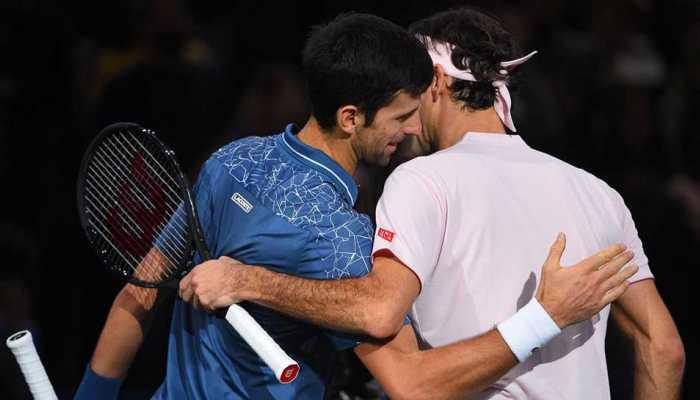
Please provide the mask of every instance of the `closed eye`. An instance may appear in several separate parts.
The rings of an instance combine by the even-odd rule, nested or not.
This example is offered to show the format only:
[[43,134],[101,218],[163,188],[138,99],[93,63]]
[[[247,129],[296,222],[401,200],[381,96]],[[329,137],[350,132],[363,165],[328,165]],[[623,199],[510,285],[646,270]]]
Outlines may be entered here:
[[418,107],[415,108],[408,112],[400,115],[396,118],[399,122],[404,122],[410,118],[418,109]]

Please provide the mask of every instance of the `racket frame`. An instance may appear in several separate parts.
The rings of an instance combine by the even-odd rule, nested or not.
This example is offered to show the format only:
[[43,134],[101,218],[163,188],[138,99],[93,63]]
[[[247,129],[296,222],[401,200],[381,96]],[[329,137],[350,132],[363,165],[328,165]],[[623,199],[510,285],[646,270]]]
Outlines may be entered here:
[[[113,275],[134,285],[147,288],[176,288],[180,279],[189,272],[192,266],[192,258],[195,249],[203,260],[210,260],[210,254],[204,238],[203,233],[191,193],[191,187],[181,168],[174,151],[158,138],[154,132],[135,123],[125,122],[117,122],[102,129],[89,145],[82,159],[76,186],[77,202],[79,219],[94,253]],[[186,265],[178,266],[179,272],[167,279],[157,283],[140,280],[132,275],[126,276],[120,272],[120,268],[115,268],[112,262],[101,254],[93,243],[98,236],[89,225],[85,210],[87,206],[84,201],[85,197],[86,181],[89,166],[95,156],[96,149],[108,137],[116,130],[138,131],[137,135],[149,135],[151,140],[175,167],[175,174],[174,178],[180,187],[180,194],[184,202],[187,220],[190,229],[187,230],[188,240],[186,252]]]

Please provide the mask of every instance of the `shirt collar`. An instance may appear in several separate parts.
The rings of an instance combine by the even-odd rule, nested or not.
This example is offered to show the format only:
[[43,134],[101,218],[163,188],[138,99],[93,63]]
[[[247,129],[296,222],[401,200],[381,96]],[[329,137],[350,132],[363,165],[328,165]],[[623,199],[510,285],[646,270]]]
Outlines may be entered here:
[[322,173],[332,179],[339,187],[340,191],[351,206],[354,206],[358,193],[358,188],[352,176],[345,171],[340,165],[319,149],[309,146],[298,139],[297,134],[299,130],[294,124],[289,124],[281,136],[281,140],[283,147],[287,149],[291,155],[306,165]]
[[470,144],[480,144],[515,147],[529,147],[519,135],[515,135],[502,133],[477,132],[471,131],[465,134],[459,142],[459,143]]

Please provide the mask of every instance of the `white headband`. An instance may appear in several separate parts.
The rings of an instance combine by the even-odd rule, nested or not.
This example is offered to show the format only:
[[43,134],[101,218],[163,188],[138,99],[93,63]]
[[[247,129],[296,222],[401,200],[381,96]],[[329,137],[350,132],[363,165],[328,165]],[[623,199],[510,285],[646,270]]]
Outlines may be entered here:
[[[418,39],[424,44],[432,60],[434,65],[438,64],[442,66],[446,74],[452,77],[469,81],[478,81],[468,68],[469,62],[468,58],[465,60],[466,70],[458,69],[452,62],[451,54],[455,46],[449,43],[434,40],[427,36],[418,35]],[[505,79],[501,79],[492,81],[492,85],[496,88],[496,99],[494,103],[494,107],[499,117],[506,127],[513,132],[516,132],[510,111],[511,107],[511,98],[507,87],[507,83]],[[525,56],[514,60],[501,62],[500,65],[504,68],[499,71],[504,76],[508,74],[508,71],[527,61],[538,52],[534,51]]]

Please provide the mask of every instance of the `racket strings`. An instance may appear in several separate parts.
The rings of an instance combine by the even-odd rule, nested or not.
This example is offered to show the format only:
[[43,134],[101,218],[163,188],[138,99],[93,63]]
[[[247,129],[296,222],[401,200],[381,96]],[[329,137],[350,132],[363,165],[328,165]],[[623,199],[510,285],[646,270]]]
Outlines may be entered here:
[[[93,230],[99,234],[103,241],[109,245],[131,270],[132,273],[137,271],[138,267],[143,261],[132,254],[144,254],[149,251],[150,247],[147,242],[139,242],[129,235],[125,235],[121,242],[121,246],[112,241],[109,234],[110,230],[102,221],[108,217],[103,213],[102,208],[97,205],[88,198],[86,198],[98,215],[91,209],[87,209],[87,213],[94,217],[89,220]],[[175,268],[172,259],[172,255],[165,258],[168,262],[165,266],[167,273],[171,273]],[[158,275],[153,273],[162,266],[153,266],[149,265],[144,268],[150,271],[151,276]],[[128,247],[126,252],[121,250],[124,246]]]
[[[170,175],[170,171],[162,165],[158,158],[153,155],[133,134],[129,132],[129,134],[133,141],[139,145],[139,147],[149,155],[151,159],[155,161],[156,163],[161,169],[165,173],[165,177],[169,178],[170,184],[167,183],[163,180],[161,175],[156,173],[156,176],[161,179],[164,184],[166,188],[179,187],[180,185],[177,180]],[[138,152],[138,150],[134,148],[130,141],[126,140],[127,139],[124,134],[120,131],[120,135],[124,140],[132,149],[134,152]],[[151,166],[151,170],[155,172],[153,168]]]
[[[133,179],[129,179],[129,174],[120,174],[111,167],[108,161],[96,159],[96,164],[106,172],[114,180],[118,181],[122,184],[127,184],[137,192],[129,190],[125,191],[125,195],[129,195],[130,199],[138,201],[143,207],[152,209],[156,207],[139,188],[137,184]],[[118,199],[118,194],[112,186],[106,179],[105,172],[99,171],[91,165],[88,170],[96,173],[102,181],[102,185],[110,191],[113,197],[112,201],[121,207],[121,202],[113,200]],[[151,224],[155,224],[156,228],[163,229],[166,221],[158,221],[149,213],[139,213],[143,218],[148,220]],[[181,223],[178,223],[178,218],[173,218],[173,225],[178,228],[179,238],[181,242],[185,242],[186,240],[183,234],[185,230]],[[178,248],[179,246],[166,236],[166,241],[170,242],[171,250]],[[168,207],[167,211],[174,216],[178,211]],[[129,213],[125,214],[135,223],[144,234],[142,227],[132,219]],[[130,203],[132,212],[137,212],[133,204]],[[100,158],[99,150],[96,154],[96,158]],[[175,252],[182,256],[182,252]],[[141,177],[138,173],[136,178]]]
[[[90,197],[85,197],[92,208],[87,210],[92,216],[100,218],[94,218],[90,221],[97,221],[104,230],[110,230],[101,221],[109,218],[103,213],[102,208],[97,205]],[[127,226],[137,235],[141,236],[144,232],[137,222],[133,220],[128,211],[124,209],[120,202],[115,202],[122,211],[121,216],[126,218]],[[126,235],[127,240],[131,241],[131,254],[135,253],[142,254],[150,249],[150,247],[146,247],[147,243],[135,240],[132,235]],[[87,190],[86,193],[97,201],[102,200],[106,205],[111,202],[88,180],[87,182],[91,190]],[[175,248],[169,238],[164,241],[169,250],[181,257],[185,254]],[[114,249],[119,249],[109,240],[102,235]],[[92,209],[96,210],[100,214],[97,217],[92,211]],[[97,193],[100,198],[98,200],[94,193]],[[132,261],[137,261],[132,256]],[[122,257],[127,261],[126,257]],[[140,232],[135,231],[138,229]],[[167,258],[172,258],[172,256]]]
[[[125,171],[123,174],[117,174],[122,177],[127,177],[131,174],[135,175],[140,180],[136,182],[132,179],[128,181],[129,185],[137,191],[140,196],[136,196],[143,205],[148,202],[148,207],[155,208],[155,204],[153,204],[151,200],[139,187],[138,182],[148,187],[146,189],[153,191],[159,191],[164,188],[155,185],[150,177],[146,176],[137,168],[131,168],[123,161],[126,159],[132,160],[138,153],[134,154],[130,153],[126,154],[122,152],[115,154],[110,148],[106,148],[111,154],[114,160],[116,160]],[[166,194],[171,202],[178,205],[182,203],[182,199],[178,193],[174,191],[170,186],[164,186],[171,192]],[[166,211],[171,214],[177,213],[177,207],[167,207],[169,204],[165,204]],[[184,231],[186,230],[183,224],[177,224],[178,228]],[[143,162],[148,168],[150,165],[144,157]],[[152,174],[158,173],[151,167]],[[100,154],[106,158],[110,156]],[[106,165],[111,165],[107,161]],[[165,181],[160,180],[166,185]]]
[[[110,238],[110,228],[102,222],[107,217],[99,206],[88,200],[100,216],[97,218],[92,218],[92,223],[94,230],[101,236],[102,240],[111,246],[114,251],[130,269],[133,274],[139,269],[144,269],[147,275],[157,278],[170,274],[176,270],[172,255],[168,254],[168,249],[173,247],[168,245],[160,250],[168,256],[164,257],[166,262],[165,265],[148,265],[143,259],[139,260],[140,256],[146,254],[151,247],[149,242],[138,241],[129,235],[123,235],[119,244],[115,244]],[[95,212],[87,211],[94,216]],[[125,246],[127,251],[122,251]],[[139,257],[132,255],[137,253]]]
[[[166,168],[171,165],[167,156],[155,157],[163,150],[159,148],[154,149],[131,132],[120,132],[105,139],[94,152],[86,171],[84,194],[88,223],[102,244],[101,256],[110,258],[112,262],[124,275],[131,274],[140,279],[147,279],[154,282],[173,275],[189,256],[188,226],[181,185],[175,177],[178,173],[176,167]],[[161,256],[151,256],[155,247]]]
[[[110,264],[115,265],[115,254],[125,262],[128,266],[132,267],[132,273],[137,275],[138,271],[135,266],[139,264],[142,269],[140,275],[144,277],[150,277],[152,280],[163,279],[162,268],[163,263],[156,264],[151,260],[145,259],[149,256],[144,257],[144,259],[140,261],[135,257],[129,253],[126,254],[120,250],[119,246],[118,246],[109,239],[102,230],[96,229],[95,231],[101,236],[102,240],[109,244],[114,250],[113,254],[110,258]],[[125,270],[121,270],[122,273],[127,274]],[[103,224],[102,226],[105,230],[107,229]],[[166,263],[170,261],[166,258]],[[92,213],[88,209],[88,213]]]
[[[112,168],[109,167],[110,164],[106,161],[97,160],[97,164],[107,172],[113,180],[120,182],[122,184],[129,184],[131,188],[136,190],[138,194],[131,190],[122,191],[132,200],[136,200],[145,208],[154,208],[155,206],[141,190],[133,179],[128,179],[129,174],[120,174]],[[146,223],[154,224],[157,229],[165,229],[165,221],[158,221],[149,213],[140,213],[132,202],[126,202],[130,208],[131,213],[127,212],[121,215],[126,215],[137,228],[144,234],[144,229],[140,226]],[[100,178],[102,186],[108,189],[112,196],[112,201],[103,197],[103,200],[108,204],[116,203],[118,207],[125,211],[120,201],[117,202],[119,195],[108,181],[105,173],[98,170],[91,165],[88,169],[93,172]],[[169,249],[181,257],[185,255],[181,252],[176,250],[181,247],[176,243],[167,235],[164,240],[169,247]],[[184,231],[185,228],[179,223],[177,218],[173,218],[174,225],[180,230],[177,231],[181,243],[186,241],[183,235],[180,231]],[[135,214],[146,220],[137,222],[133,220],[131,214]],[[175,215],[177,210],[168,209],[170,214]],[[100,157],[99,150],[96,154],[98,158]],[[102,165],[101,162],[106,162],[106,165]]]
[[[146,176],[137,168],[131,168],[122,161],[126,159],[131,160],[140,153],[137,152],[133,153],[129,153],[125,150],[121,151],[115,147],[114,149],[120,154],[115,154],[113,148],[105,147],[106,150],[110,152],[113,158],[119,162],[122,167],[126,169],[128,173],[137,173],[142,178],[144,183],[149,186],[149,189],[154,190],[169,189],[169,191],[164,192],[170,201],[178,204],[181,200],[180,195],[161,179],[164,186],[155,186],[155,184],[150,177]],[[150,167],[151,172],[157,176],[158,174],[148,163],[144,156],[142,158],[147,168]],[[112,144],[108,138],[107,142]]]
[[[162,165],[157,158],[153,156],[151,152],[146,149],[140,141],[132,135],[132,138],[150,158],[150,159],[156,163],[167,178],[169,178],[169,183],[165,181],[160,173],[146,161],[147,157],[143,157],[146,167],[150,169],[153,174],[160,180],[163,185],[162,188],[166,189],[166,195],[168,195],[170,199],[177,202],[181,201],[181,193],[172,188],[179,188],[180,184],[170,175],[170,171],[164,167]],[[124,151],[128,156],[133,157],[134,154],[139,154],[139,152],[122,133],[121,137],[123,141],[119,141],[115,138],[111,138],[107,140],[114,140]],[[132,150],[131,154],[123,144],[126,143]]]

